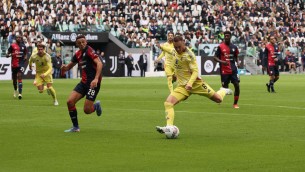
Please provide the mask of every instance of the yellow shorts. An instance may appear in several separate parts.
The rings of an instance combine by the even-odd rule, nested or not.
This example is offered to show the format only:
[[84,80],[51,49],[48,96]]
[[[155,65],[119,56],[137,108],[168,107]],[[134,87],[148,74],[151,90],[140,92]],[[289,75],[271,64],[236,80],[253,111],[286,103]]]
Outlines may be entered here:
[[164,65],[165,69],[165,72],[166,76],[170,76],[174,75],[174,68],[173,68],[170,66]]
[[36,73],[34,82],[35,84],[33,85],[39,86],[44,84],[45,83],[53,83],[53,79],[51,74],[48,75],[43,78],[40,77],[41,74],[37,74]]
[[192,89],[191,91],[187,91],[185,88],[185,86],[179,86],[174,89],[174,91],[170,94],[173,96],[179,101],[187,99],[191,94],[197,94],[201,96],[206,96],[204,97],[211,98],[215,93],[215,91],[205,82],[201,80],[196,80],[193,84]]

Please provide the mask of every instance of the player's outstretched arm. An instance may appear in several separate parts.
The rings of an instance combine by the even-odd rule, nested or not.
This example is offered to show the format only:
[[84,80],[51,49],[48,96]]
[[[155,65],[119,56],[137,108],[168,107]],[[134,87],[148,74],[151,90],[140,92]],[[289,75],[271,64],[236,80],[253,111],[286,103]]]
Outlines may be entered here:
[[159,62],[165,55],[164,51],[162,51],[162,52],[155,61],[155,62]]
[[77,63],[71,62],[68,64],[63,64],[61,67],[62,70],[67,71],[74,67]]
[[160,46],[160,48],[163,52],[164,51],[168,53],[171,53],[173,49],[173,47],[165,46],[164,44]]

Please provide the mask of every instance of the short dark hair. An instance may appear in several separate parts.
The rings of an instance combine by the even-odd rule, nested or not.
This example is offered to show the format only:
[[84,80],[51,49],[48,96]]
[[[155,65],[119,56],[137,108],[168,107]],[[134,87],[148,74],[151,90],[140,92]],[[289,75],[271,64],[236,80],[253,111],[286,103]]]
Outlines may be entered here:
[[226,31],[225,30],[224,35],[230,35],[231,37],[231,32],[230,31]]
[[182,36],[183,38],[183,34],[181,33],[176,33],[175,36]]
[[174,38],[174,42],[183,41],[183,36],[181,35],[176,35]]
[[275,38],[275,36],[273,35],[269,35],[267,38],[269,42],[272,36],[273,37]]
[[83,35],[78,35],[76,38],[76,40],[84,38],[85,39],[87,38]]

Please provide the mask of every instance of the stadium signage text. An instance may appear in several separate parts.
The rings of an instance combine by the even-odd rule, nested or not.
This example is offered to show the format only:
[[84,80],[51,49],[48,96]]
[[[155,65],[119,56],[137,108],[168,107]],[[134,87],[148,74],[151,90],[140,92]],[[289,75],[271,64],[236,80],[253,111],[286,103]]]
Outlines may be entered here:
[[5,58],[0,58],[0,80],[11,80],[11,75],[12,77],[11,70],[11,59]]
[[[79,35],[75,33],[67,34],[69,35],[57,33],[56,34],[52,34],[52,35],[51,39],[53,40],[68,41],[72,41],[72,42],[76,41],[76,37]],[[85,36],[88,41],[97,41],[98,39],[98,35],[90,34],[86,34]]]
[[0,64],[0,75],[5,75],[7,72],[10,66],[10,64]]

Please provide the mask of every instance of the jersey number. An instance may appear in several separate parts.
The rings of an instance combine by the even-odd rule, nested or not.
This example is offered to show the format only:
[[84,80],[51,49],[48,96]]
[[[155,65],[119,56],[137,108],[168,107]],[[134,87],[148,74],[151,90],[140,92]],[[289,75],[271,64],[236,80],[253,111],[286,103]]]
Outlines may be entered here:
[[89,95],[94,96],[95,94],[95,90],[91,89],[89,89],[88,94]]
[[205,89],[207,89],[207,86],[204,84],[202,84],[202,87]]

